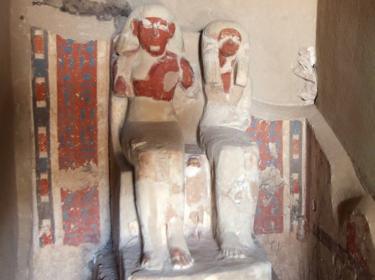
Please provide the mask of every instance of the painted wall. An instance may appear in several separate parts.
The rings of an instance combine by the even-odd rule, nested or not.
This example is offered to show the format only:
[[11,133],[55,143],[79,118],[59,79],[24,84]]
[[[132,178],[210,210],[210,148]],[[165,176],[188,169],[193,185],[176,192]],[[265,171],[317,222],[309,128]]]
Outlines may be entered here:
[[292,69],[296,61],[298,50],[302,47],[315,46],[315,38],[316,0],[301,1],[297,0],[236,0],[232,1],[222,0],[194,0],[186,1],[164,0],[130,0],[129,2],[133,7],[145,3],[153,3],[158,2],[164,4],[175,16],[178,23],[186,30],[197,31],[202,30],[211,20],[225,19],[238,21],[248,31],[250,38],[251,64],[251,73],[253,84],[253,97],[266,103],[292,105],[298,105],[302,104],[297,95],[299,89],[303,86],[303,82],[292,73]]
[[375,2],[371,0],[356,1],[352,0],[320,0],[318,6],[317,33],[318,75],[319,84],[317,106],[324,116],[342,143],[352,160],[362,184],[370,193],[375,194],[375,150],[374,146],[375,140],[375,65]]
[[[13,95],[16,104],[15,119],[15,152],[17,188],[18,209],[18,260],[17,279],[40,279],[53,277],[57,279],[82,279],[90,273],[89,264],[97,250],[103,247],[108,241],[110,228],[109,224],[107,134],[107,95],[109,71],[96,71],[99,65],[104,69],[109,69],[109,39],[113,33],[113,22],[98,22],[95,17],[77,17],[61,13],[56,9],[32,5],[30,0],[11,1],[11,27]],[[84,87],[85,97],[81,103],[73,93],[77,86]],[[60,101],[61,93],[66,91],[71,107]],[[71,136],[85,138],[77,146]],[[79,122],[80,117],[87,121]],[[67,79],[72,74],[73,79]]]
[[0,16],[0,79],[1,83],[0,102],[0,128],[2,135],[0,138],[0,156],[1,160],[0,167],[1,189],[0,202],[0,264],[1,278],[5,280],[14,279],[16,269],[17,255],[17,214],[16,191],[14,176],[14,154],[13,133],[14,135],[13,116],[14,112],[13,107],[13,97],[11,89],[10,52],[10,37],[9,28],[10,0],[1,1]]

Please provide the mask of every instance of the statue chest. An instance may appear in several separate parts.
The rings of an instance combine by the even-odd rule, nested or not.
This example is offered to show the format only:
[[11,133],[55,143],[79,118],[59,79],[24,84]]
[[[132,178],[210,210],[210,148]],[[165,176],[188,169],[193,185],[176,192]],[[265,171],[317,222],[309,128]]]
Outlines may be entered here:
[[[141,75],[133,75],[133,84],[134,92],[136,96],[141,96],[150,97],[157,100],[169,101],[173,99],[174,92],[177,84],[179,80],[179,70],[180,68],[178,63],[177,56],[169,53],[162,58],[158,60],[150,66],[146,76],[143,80],[134,78]],[[135,74],[138,72],[145,71],[144,67],[143,69],[135,69]]]

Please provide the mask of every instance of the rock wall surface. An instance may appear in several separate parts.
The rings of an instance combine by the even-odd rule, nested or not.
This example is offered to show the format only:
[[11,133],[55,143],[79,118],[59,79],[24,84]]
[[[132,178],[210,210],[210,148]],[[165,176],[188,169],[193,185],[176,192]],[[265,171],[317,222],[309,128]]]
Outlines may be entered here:
[[370,0],[360,1],[320,0],[318,5],[317,24],[318,91],[317,106],[335,132],[351,158],[361,182],[368,191],[374,196],[375,192],[375,150],[373,146],[375,139],[375,100],[374,96],[375,88],[374,68],[375,62],[375,29],[375,2]]

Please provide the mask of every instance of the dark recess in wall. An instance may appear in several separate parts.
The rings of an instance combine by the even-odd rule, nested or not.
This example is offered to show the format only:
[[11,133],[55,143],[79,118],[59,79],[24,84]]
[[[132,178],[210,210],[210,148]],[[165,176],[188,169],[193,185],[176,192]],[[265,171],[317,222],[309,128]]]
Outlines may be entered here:
[[122,1],[122,3],[112,2],[108,1],[104,3],[100,2],[84,0],[35,0],[32,5],[46,5],[60,9],[61,11],[69,13],[74,15],[87,16],[96,16],[98,20],[102,20],[107,21],[119,16],[126,17],[130,14],[131,10],[130,5],[126,1]]

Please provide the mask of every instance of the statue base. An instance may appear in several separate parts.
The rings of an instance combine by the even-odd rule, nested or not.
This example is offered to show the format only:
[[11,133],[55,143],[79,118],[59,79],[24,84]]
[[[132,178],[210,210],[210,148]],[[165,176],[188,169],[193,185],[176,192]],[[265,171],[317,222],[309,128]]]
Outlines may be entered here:
[[176,280],[202,280],[206,279],[225,280],[242,280],[246,280],[250,279],[255,280],[272,280],[272,268],[271,264],[267,259],[264,250],[259,246],[254,253],[254,257],[241,259],[220,259],[219,254],[219,250],[215,242],[211,237],[199,240],[189,240],[189,248],[194,260],[194,265],[188,269],[180,271],[176,271],[168,268],[163,271],[153,271],[143,270],[139,267],[140,251],[139,243],[126,247],[122,249],[123,269],[125,275],[122,279],[131,280],[157,280],[161,279]]

